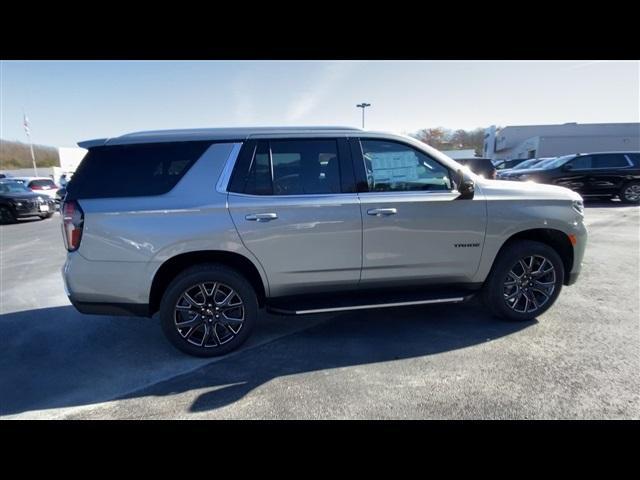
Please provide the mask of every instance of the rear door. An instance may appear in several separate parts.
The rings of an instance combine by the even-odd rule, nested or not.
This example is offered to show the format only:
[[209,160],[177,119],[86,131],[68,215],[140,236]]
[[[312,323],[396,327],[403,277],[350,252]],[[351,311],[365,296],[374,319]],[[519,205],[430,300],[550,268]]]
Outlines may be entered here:
[[410,145],[398,141],[379,138],[363,138],[351,140],[363,220],[363,267],[361,277],[361,286],[377,286],[398,284],[455,283],[468,283],[478,269],[486,228],[486,203],[479,193],[472,200],[458,200],[459,195],[453,184],[453,172],[426,154]]
[[588,194],[596,195],[601,194],[606,195],[618,193],[622,185],[632,166],[631,162],[624,153],[610,153],[608,154],[600,154],[592,155],[593,161],[592,169],[588,176]]
[[329,138],[264,138],[245,143],[230,182],[228,199],[229,211],[244,244],[258,259],[267,273],[271,296],[291,295],[313,290],[336,290],[358,286],[362,260],[362,222],[358,197],[355,191],[353,168],[346,138]]

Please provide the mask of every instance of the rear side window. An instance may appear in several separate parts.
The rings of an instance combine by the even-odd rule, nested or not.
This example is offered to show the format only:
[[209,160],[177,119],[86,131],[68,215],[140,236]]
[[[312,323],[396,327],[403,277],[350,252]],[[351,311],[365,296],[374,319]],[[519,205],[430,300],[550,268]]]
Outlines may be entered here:
[[171,190],[211,144],[211,142],[183,142],[92,147],[83,159],[67,188],[68,199],[81,198],[100,198],[159,195]]
[[56,187],[55,183],[51,180],[45,179],[41,179],[37,180],[34,180],[29,183],[29,187]]
[[337,141],[333,139],[311,139],[309,140],[282,140],[260,141],[256,148],[244,189],[244,193],[258,195],[295,195],[341,193],[341,180]]
[[597,155],[593,157],[593,168],[622,168],[630,166],[627,160],[624,155],[620,154],[604,154],[602,155]]
[[636,153],[631,153],[633,154],[627,154],[627,155],[632,162],[635,167],[636,167],[640,166],[640,154]]

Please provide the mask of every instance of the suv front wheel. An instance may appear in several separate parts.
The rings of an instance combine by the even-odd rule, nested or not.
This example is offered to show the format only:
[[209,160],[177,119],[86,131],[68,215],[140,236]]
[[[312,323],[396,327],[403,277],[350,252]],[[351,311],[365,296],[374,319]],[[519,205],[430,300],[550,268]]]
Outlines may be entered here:
[[223,265],[207,264],[187,269],[175,278],[164,293],[160,307],[160,320],[163,331],[168,340],[178,349],[193,356],[210,357],[223,355],[239,347],[249,336],[255,324],[258,312],[258,305],[255,291],[249,282],[238,272]]
[[551,307],[557,298],[562,287],[564,275],[564,268],[562,260],[556,251],[546,244],[534,241],[524,240],[512,242],[502,250],[485,283],[482,294],[485,305],[496,315],[505,319],[515,321],[525,321],[533,319]]

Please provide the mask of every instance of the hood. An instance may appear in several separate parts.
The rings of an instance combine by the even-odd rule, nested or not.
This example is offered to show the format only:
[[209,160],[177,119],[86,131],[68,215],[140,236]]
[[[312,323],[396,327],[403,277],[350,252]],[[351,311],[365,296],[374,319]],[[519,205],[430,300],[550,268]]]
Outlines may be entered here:
[[480,186],[483,193],[489,197],[503,197],[503,199],[532,199],[565,200],[570,201],[577,200],[583,199],[579,194],[567,188],[554,185],[543,184],[526,181],[492,180],[482,180]]

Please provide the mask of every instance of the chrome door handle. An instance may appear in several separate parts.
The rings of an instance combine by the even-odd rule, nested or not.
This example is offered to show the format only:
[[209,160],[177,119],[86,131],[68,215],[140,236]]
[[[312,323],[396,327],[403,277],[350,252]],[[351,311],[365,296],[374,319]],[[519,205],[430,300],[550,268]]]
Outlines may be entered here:
[[267,222],[278,218],[278,215],[275,213],[259,213],[257,214],[249,214],[245,216],[245,219],[249,221]]
[[367,214],[369,215],[376,216],[386,216],[393,215],[397,214],[397,209],[395,208],[374,208],[376,209],[371,209],[367,210]]

